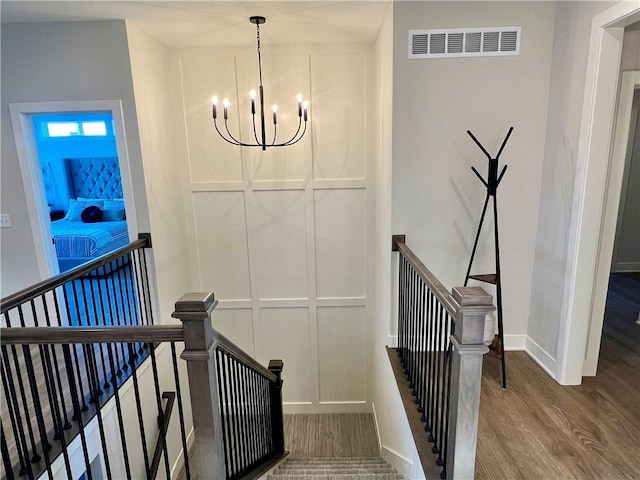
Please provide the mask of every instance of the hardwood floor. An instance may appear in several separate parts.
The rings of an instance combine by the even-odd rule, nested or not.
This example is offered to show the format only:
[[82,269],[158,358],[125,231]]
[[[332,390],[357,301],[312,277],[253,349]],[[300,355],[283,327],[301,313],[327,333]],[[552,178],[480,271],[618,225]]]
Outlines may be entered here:
[[476,469],[476,479],[535,480],[558,479],[640,479],[640,325],[636,324],[640,299],[640,278],[635,279],[631,276],[612,276],[597,377],[585,377],[581,386],[560,386],[523,352],[507,352],[508,384],[506,392],[501,389],[499,363],[495,358],[486,357],[484,364]]

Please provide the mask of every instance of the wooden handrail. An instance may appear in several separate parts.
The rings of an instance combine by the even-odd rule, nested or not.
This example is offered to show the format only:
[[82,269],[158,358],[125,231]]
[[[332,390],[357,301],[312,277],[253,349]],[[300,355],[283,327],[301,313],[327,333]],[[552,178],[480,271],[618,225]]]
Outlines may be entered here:
[[42,281],[8,296],[0,300],[0,314],[1,314],[42,295],[64,284],[111,262],[130,252],[143,248],[149,248],[151,244],[150,236],[141,233],[141,238],[130,243],[128,245],[101,256],[92,261],[65,272]]
[[71,344],[80,343],[86,344],[95,343],[144,343],[167,342],[180,342],[184,340],[183,329],[181,325],[141,325],[135,326],[73,327],[14,327],[1,329],[0,344],[5,345]]
[[214,348],[221,349],[244,365],[250,367],[254,372],[258,373],[272,382],[277,382],[277,377],[272,372],[259,363],[245,352],[215,329],[213,327],[213,336],[215,343]]
[[394,235],[392,239],[394,251],[399,251],[407,260],[416,272],[426,283],[430,291],[434,293],[438,299],[450,314],[455,317],[456,312],[459,307],[457,303],[452,297],[451,293],[423,263],[411,249],[406,245],[404,235]]

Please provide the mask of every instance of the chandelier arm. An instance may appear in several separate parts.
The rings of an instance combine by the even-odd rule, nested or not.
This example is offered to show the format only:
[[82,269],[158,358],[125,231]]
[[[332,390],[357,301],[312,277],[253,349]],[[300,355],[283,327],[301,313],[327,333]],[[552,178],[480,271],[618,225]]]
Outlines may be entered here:
[[295,144],[299,142],[304,136],[306,132],[307,126],[307,122],[304,123],[304,128],[302,132],[298,138],[292,137],[289,141],[279,144],[271,145],[277,147],[294,145]]
[[234,139],[232,140],[234,141],[227,139],[229,138],[225,137],[218,127],[217,124],[216,119],[213,120],[214,126],[215,128],[221,138],[227,142],[233,145],[237,145],[235,146],[242,145]]
[[[299,117],[299,121],[297,129],[293,136],[287,141],[282,144],[284,146],[286,146],[292,144],[291,142],[293,142],[297,136],[299,134],[302,123],[302,119],[303,118]],[[305,125],[306,127],[306,123],[305,121]]]
[[225,128],[228,135],[233,141],[237,143],[237,145],[246,146],[250,146],[247,144],[245,144],[236,139],[231,133],[229,129],[228,128],[228,122],[226,118],[224,122],[225,124]]
[[255,116],[255,114],[252,115],[252,120],[254,137],[256,141],[257,146],[260,146],[260,141],[259,141],[256,129]]
[[276,139],[277,135],[277,126],[278,125],[274,124],[273,135],[273,140],[270,146],[274,146],[275,144]]

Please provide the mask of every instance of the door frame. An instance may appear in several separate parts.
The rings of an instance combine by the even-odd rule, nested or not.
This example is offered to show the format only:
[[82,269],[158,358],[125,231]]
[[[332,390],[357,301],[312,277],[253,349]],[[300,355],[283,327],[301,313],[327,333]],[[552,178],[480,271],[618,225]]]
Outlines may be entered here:
[[[603,301],[602,293],[595,290],[602,273],[599,267],[604,253],[602,247],[604,221],[606,217],[606,194],[609,177],[610,156],[624,27],[640,19],[640,9],[636,2],[620,2],[594,17],[592,21],[582,114],[576,166],[576,179],[573,202],[573,213],[569,233],[568,253],[564,287],[563,302],[557,349],[557,365],[555,375],[558,382],[567,385],[580,384],[585,370],[585,358],[594,304]],[[616,193],[610,188],[610,194]]]
[[46,208],[46,198],[37,148],[36,137],[32,120],[32,115],[52,113],[111,113],[113,121],[116,147],[119,163],[127,220],[129,238],[137,238],[138,227],[135,212],[134,194],[127,147],[121,100],[98,100],[92,101],[30,102],[29,103],[9,103],[10,114],[19,164],[35,249],[35,255],[41,280],[60,274],[54,247],[50,239],[52,238],[49,214]]
[[587,342],[583,372],[583,376],[596,376],[603,327],[605,307],[612,262],[615,249],[616,225],[620,226],[619,218],[624,200],[623,191],[626,166],[626,158],[630,132],[633,98],[635,89],[640,87],[640,71],[625,71],[622,75],[616,119],[616,124],[609,170],[609,181],[606,195],[604,215],[601,232],[601,238],[590,319],[590,325]]

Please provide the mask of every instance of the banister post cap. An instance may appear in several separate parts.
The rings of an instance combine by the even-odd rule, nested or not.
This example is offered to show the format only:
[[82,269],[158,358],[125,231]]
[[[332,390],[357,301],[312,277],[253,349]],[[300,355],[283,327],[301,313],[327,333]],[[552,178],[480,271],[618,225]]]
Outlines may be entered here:
[[452,293],[453,299],[461,306],[479,306],[481,305],[492,306],[493,302],[493,297],[485,291],[482,287],[474,286],[470,287],[454,287]]
[[171,316],[174,318],[184,319],[195,318],[200,318],[208,316],[218,303],[214,296],[213,292],[203,293],[205,292],[197,292],[195,293],[185,293],[175,304],[175,309]]

